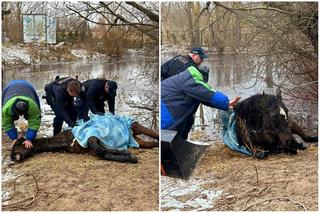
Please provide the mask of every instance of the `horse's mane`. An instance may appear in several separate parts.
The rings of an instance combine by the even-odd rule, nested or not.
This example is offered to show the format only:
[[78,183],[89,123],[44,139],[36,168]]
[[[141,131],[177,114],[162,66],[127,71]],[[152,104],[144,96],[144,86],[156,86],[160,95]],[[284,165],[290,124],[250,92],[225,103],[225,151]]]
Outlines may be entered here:
[[237,115],[242,117],[248,114],[249,113],[264,113],[274,104],[279,104],[281,100],[276,96],[275,95],[263,94],[257,94],[250,97],[242,101],[235,105],[234,110],[236,114]]

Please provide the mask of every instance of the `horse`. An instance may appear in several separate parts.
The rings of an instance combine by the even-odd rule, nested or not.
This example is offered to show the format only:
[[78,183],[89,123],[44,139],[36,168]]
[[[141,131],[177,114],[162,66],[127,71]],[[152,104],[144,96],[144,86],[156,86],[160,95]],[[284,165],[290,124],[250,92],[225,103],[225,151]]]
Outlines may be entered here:
[[237,125],[236,130],[239,146],[246,146],[252,153],[253,151],[255,157],[264,158],[269,154],[284,153],[297,154],[297,150],[302,150],[306,148],[294,138],[293,134],[297,134],[306,142],[312,143],[313,142],[318,142],[318,136],[313,137],[306,134],[303,129],[289,116],[287,107],[283,103],[280,90],[278,90],[276,95],[262,94],[258,94],[250,97],[236,104],[234,108],[236,123]]
[[[88,153],[92,155],[95,155],[101,159],[114,161],[121,162],[138,163],[138,158],[127,150],[123,150],[107,148],[103,146],[98,138],[93,136],[88,139],[89,148],[84,148],[76,141],[74,136],[71,130],[66,130],[50,138],[37,138],[32,142],[33,146],[31,149],[26,149],[23,144],[25,140],[23,137],[19,138],[13,146],[11,153],[11,160],[16,162],[20,162],[32,156],[37,153],[48,152],[64,152],[81,154]],[[141,139],[138,135],[143,134],[155,139],[159,140],[159,134],[155,131],[145,127],[136,122],[131,123],[131,128],[133,136],[139,145],[139,148],[149,148],[158,147],[160,143],[152,141],[145,141]]]

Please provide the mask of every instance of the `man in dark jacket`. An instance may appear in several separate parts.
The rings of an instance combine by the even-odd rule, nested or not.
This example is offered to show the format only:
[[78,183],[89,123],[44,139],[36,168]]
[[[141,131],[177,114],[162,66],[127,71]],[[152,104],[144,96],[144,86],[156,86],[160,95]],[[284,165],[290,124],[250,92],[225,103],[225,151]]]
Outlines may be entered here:
[[204,79],[204,73],[193,66],[191,66],[184,71],[161,82],[161,129],[176,130],[181,137],[187,139],[189,131],[191,130],[192,124],[190,126],[190,118],[197,110],[200,103],[205,105],[223,110],[227,110],[238,102],[240,96],[230,101],[224,94],[211,88]]
[[161,80],[164,80],[181,72],[185,70],[189,67],[193,66],[199,69],[199,67],[205,58],[208,58],[207,54],[206,54],[204,49],[200,47],[196,47],[198,48],[192,48],[192,49],[188,56],[185,56],[179,55],[175,57],[161,65]]
[[18,139],[18,135],[17,130],[14,125],[14,121],[19,119],[20,116],[23,116],[28,122],[28,128],[26,134],[26,139],[23,143],[26,149],[32,148],[32,141],[36,138],[37,132],[40,127],[41,117],[40,104],[38,96],[34,88],[28,81],[24,80],[12,80],[9,84],[3,91],[2,96],[2,126],[5,131],[9,137],[14,142]]
[[85,109],[84,110],[84,115],[87,116],[88,114],[89,108],[93,114],[104,114],[105,112],[105,101],[107,101],[109,109],[109,110],[113,115],[115,112],[115,100],[117,87],[117,83],[113,81],[104,79],[103,78],[99,78],[97,79],[93,79],[85,81],[82,85],[83,85],[85,89],[84,100]]
[[77,118],[78,111],[74,104],[74,97],[79,96],[81,92],[81,84],[78,80],[68,77],[66,78],[59,78],[52,82],[46,85],[45,88],[46,98],[47,102],[55,113],[55,117],[53,123],[53,129],[54,127],[53,134],[55,135],[61,132],[64,120],[70,127],[75,127]]

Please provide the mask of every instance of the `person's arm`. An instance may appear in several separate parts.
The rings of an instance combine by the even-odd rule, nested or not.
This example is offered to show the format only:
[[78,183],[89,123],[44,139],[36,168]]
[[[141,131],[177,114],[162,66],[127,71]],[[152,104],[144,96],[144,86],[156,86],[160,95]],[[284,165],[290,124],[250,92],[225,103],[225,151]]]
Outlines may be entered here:
[[93,114],[97,114],[97,110],[95,106],[94,97],[96,97],[98,92],[100,92],[95,84],[91,84],[86,92],[86,96],[85,96],[86,98],[85,103],[87,108],[89,108]]
[[66,99],[65,95],[63,93],[63,89],[61,88],[57,91],[60,91],[58,95],[55,95],[56,99],[55,100],[55,106],[56,116],[63,118],[66,123],[70,126],[72,127],[75,126],[75,122],[71,119],[67,112],[65,105]]
[[38,106],[35,102],[31,101],[29,101],[28,118],[28,129],[26,133],[26,140],[33,141],[36,137],[38,131],[40,127],[41,121],[41,114],[40,110]]
[[6,106],[2,108],[2,127],[10,139],[13,140],[17,139],[18,135],[17,133],[17,129],[15,127],[13,123],[12,114],[11,116],[11,111],[12,105],[8,106]]
[[168,76],[167,77],[170,68],[170,64],[172,60],[172,59],[168,61],[161,65],[161,80],[163,80],[167,78]]
[[[187,79],[182,86],[182,89],[185,94],[194,99],[197,100],[205,105],[223,110],[228,110],[229,108],[229,98],[221,92],[213,90],[210,85],[204,82],[202,74],[194,67],[190,67],[184,72],[188,72],[181,75],[182,78],[187,76]],[[192,76],[191,77],[187,75],[189,74],[188,73]]]
[[107,99],[109,110],[109,112],[113,113],[111,114],[116,114],[114,113],[115,111],[115,97],[111,97]]

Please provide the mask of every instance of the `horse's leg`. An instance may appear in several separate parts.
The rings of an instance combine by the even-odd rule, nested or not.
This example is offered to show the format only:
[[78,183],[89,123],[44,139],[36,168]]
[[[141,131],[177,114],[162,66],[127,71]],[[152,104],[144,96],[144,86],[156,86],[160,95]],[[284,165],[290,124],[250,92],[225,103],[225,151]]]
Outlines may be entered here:
[[123,162],[138,163],[138,160],[136,156],[132,154],[128,155],[116,155],[108,153],[105,153],[102,158],[105,160],[117,161],[118,162]]
[[133,130],[133,134],[134,136],[136,135],[143,134],[149,136],[158,140],[159,140],[159,136],[158,132],[157,132],[153,130],[142,126],[138,123],[137,122],[133,122],[131,126],[132,132]]
[[101,145],[99,139],[95,137],[90,137],[88,140],[89,145],[92,150],[97,154],[103,153],[101,154],[108,153],[115,155],[130,155],[131,153],[127,150],[121,150],[106,148]]
[[100,142],[99,144],[99,139],[95,137],[91,137],[88,139],[89,145],[89,146],[94,152],[97,156],[105,160],[117,161],[118,162],[123,162],[138,163],[138,160],[136,156],[132,154],[127,150],[123,150],[109,149],[106,148],[101,146]]
[[296,134],[300,136],[305,142],[318,142],[318,136],[314,136],[314,137],[306,135],[303,129],[294,121],[290,119],[288,122],[289,128],[291,129],[292,133],[292,134]]
[[139,145],[140,148],[149,148],[158,147],[159,145],[159,143],[157,142],[148,141],[148,142],[143,140],[136,135],[134,135],[135,140],[136,140]]

